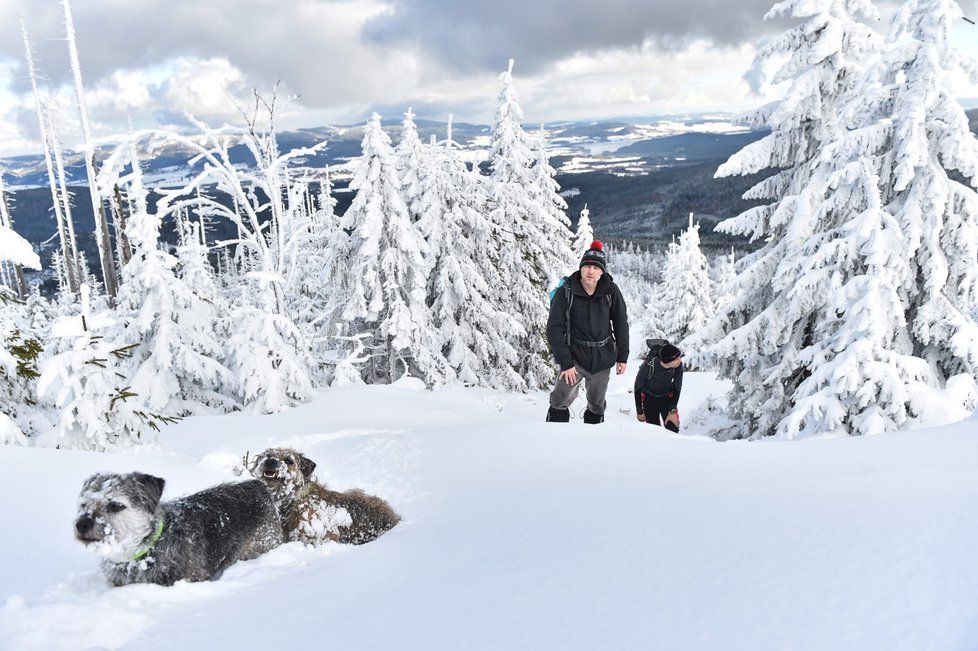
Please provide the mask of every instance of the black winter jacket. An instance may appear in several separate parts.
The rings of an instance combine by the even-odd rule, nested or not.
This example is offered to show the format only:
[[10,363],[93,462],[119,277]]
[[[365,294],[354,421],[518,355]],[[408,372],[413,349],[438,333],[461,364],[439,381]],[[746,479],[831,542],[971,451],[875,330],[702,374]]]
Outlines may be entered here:
[[677,407],[681,392],[683,377],[683,364],[675,369],[664,368],[659,362],[658,357],[652,356],[642,363],[636,376],[634,388],[634,397],[638,413],[642,413],[644,399],[653,399],[665,403],[667,411]]
[[[605,272],[599,280],[594,294],[589,296],[583,287],[579,270],[568,278],[564,287],[558,288],[551,304],[546,333],[555,360],[563,372],[576,364],[591,374],[613,367],[616,362],[626,362],[629,354],[629,332],[624,298],[609,273]],[[567,319],[568,291],[573,294],[570,312],[570,346],[567,341]],[[580,342],[600,342],[610,337],[609,341],[601,347],[587,347]]]

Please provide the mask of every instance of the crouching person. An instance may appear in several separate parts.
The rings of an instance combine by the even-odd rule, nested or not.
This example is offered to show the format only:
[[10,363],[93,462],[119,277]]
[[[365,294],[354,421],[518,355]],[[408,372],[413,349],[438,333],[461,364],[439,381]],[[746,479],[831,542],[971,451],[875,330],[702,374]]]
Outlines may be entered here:
[[634,391],[637,417],[639,421],[662,426],[673,432],[679,432],[679,419],[678,404],[682,388],[683,368],[681,352],[677,347],[662,340],[649,340],[649,355],[640,367],[635,380]]
[[606,394],[612,367],[616,367],[618,376],[624,373],[629,352],[629,334],[625,302],[621,293],[606,268],[606,261],[602,243],[596,240],[583,256],[578,271],[568,277],[553,295],[547,327],[547,339],[560,372],[550,398],[550,406],[547,416],[548,422],[568,422],[570,417],[569,407],[577,397],[582,380],[586,385],[587,408],[584,414],[584,423],[595,424],[603,422],[606,405]]

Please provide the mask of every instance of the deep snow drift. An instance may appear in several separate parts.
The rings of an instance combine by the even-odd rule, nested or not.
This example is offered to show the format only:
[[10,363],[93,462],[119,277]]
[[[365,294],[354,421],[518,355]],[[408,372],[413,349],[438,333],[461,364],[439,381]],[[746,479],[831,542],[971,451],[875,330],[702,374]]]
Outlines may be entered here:
[[[907,433],[864,438],[718,443],[697,435],[696,408],[723,388],[707,374],[688,373],[681,407],[687,430],[680,436],[635,421],[629,387],[636,363],[625,376],[613,379],[607,423],[596,427],[575,423],[543,424],[547,398],[459,389],[425,394],[408,386],[331,389],[306,406],[268,417],[237,415],[190,419],[164,429],[158,446],[117,455],[0,447],[3,526],[0,530],[0,649],[182,649],[395,648],[970,649],[978,647],[978,420]],[[214,583],[107,588],[94,557],[71,538],[76,498],[83,479],[95,471],[146,471],[167,478],[165,500],[231,479],[244,451],[257,452],[273,444],[299,447],[318,463],[317,476],[335,489],[357,486],[390,500],[404,520],[383,538],[361,547],[284,545],[258,560],[236,564]]]

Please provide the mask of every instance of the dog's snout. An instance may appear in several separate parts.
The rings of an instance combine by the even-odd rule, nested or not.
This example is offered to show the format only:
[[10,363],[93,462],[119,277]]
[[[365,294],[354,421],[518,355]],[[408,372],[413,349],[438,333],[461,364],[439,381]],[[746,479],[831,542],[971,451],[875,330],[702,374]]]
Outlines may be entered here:
[[266,458],[263,463],[263,468],[267,470],[274,470],[279,464],[279,460],[272,458]]
[[86,514],[77,519],[75,526],[76,532],[80,535],[85,535],[91,532],[94,527],[95,523],[94,519]]

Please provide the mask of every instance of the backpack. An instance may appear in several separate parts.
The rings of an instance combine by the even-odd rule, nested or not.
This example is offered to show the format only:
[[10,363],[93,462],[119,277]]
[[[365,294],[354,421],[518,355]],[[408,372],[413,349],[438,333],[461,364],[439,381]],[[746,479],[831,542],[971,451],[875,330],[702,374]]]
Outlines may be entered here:
[[[643,384],[643,388],[652,376],[654,369],[654,360],[657,360],[662,347],[670,343],[668,340],[661,338],[647,338],[646,343],[648,348],[643,363],[647,365],[648,369]],[[672,368],[672,379],[675,380],[676,370]]]
[[643,359],[647,361],[658,357],[662,347],[670,343],[668,340],[661,338],[647,338],[646,343],[648,349]]
[[566,286],[566,281],[568,280],[569,276],[565,277],[562,277],[554,288],[549,291],[549,301],[552,303],[558,291],[561,288]]
[[[563,289],[567,304],[565,315],[565,343],[569,346],[571,345],[570,328],[570,319],[571,309],[573,302],[573,294],[568,283],[570,276],[565,276],[560,279],[556,287],[549,291],[549,298],[551,305],[559,290]],[[602,296],[606,301],[610,310],[612,306],[612,296],[610,292]],[[593,342],[602,345],[608,342],[607,338],[604,342]]]

